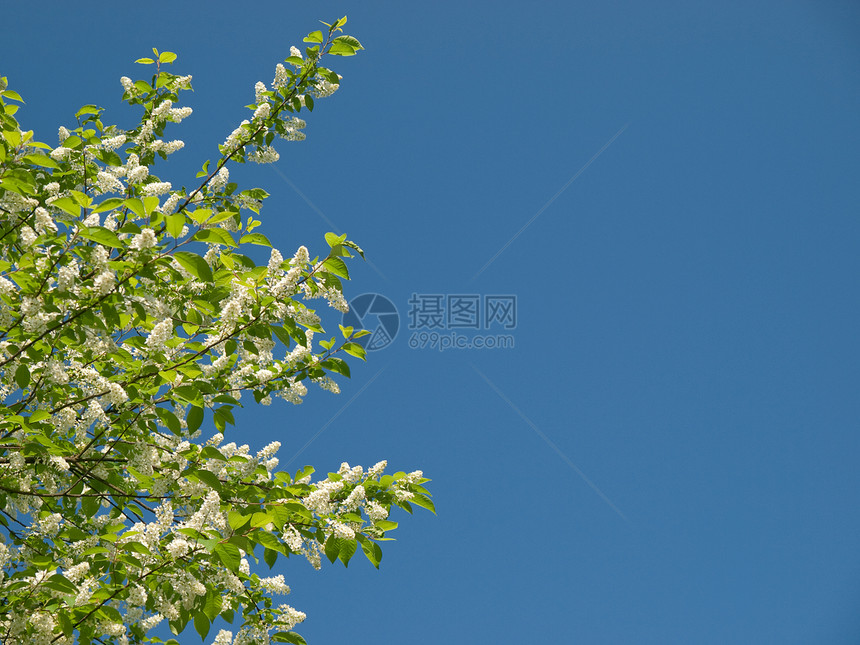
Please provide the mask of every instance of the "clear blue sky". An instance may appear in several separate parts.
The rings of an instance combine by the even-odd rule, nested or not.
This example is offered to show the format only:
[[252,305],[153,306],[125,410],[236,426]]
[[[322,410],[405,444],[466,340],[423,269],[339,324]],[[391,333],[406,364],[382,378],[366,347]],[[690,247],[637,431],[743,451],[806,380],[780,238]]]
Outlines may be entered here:
[[[298,560],[280,569],[294,589],[290,602],[310,615],[300,630],[310,642],[497,643],[854,644],[860,642],[860,339],[860,212],[860,7],[836,0],[725,2],[404,2],[10,3],[3,7],[2,73],[27,101],[20,120],[50,143],[81,104],[96,103],[130,126],[130,112],[119,107],[119,76],[144,73],[131,62],[154,47],[179,53],[175,71],[194,74],[193,116],[172,132],[187,144],[160,173],[177,184],[185,182],[243,117],[257,80],[272,81],[274,65],[320,20],[349,15],[348,29],[368,50],[335,66],[345,79],[337,95],[317,104],[302,144],[282,144],[279,166],[244,168],[233,175],[270,191],[262,229],[287,254],[300,244],[324,252],[323,233],[336,227],[363,245],[373,265],[353,263],[347,294],[382,293],[400,310],[400,330],[394,342],[355,367],[340,396],[313,390],[303,406],[242,410],[232,438],[258,446],[280,439],[283,463],[325,428],[292,464],[335,470],[342,460],[369,465],[385,457],[396,469],[423,469],[430,478],[439,514],[402,515],[398,542],[388,543],[380,572],[361,559],[317,573]],[[515,347],[506,349],[410,350],[409,299],[413,295],[516,295]]]

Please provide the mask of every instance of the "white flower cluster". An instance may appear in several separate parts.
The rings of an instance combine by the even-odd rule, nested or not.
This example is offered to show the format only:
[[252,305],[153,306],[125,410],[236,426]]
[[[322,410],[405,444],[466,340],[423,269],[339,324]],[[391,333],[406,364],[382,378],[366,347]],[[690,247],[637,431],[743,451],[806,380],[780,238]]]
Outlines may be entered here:
[[279,63],[276,65],[275,77],[272,83],[273,89],[278,89],[287,85],[289,81],[289,77],[286,69],[283,64]]
[[248,155],[248,160],[260,164],[273,163],[279,160],[279,154],[275,149],[270,146],[260,146],[253,152]]
[[225,167],[221,167],[209,183],[209,192],[219,192],[226,186],[229,180],[229,170]]
[[267,91],[266,85],[262,81],[258,81],[255,85],[255,103],[258,104],[262,103],[265,98],[263,93]]
[[146,346],[152,351],[164,351],[166,348],[166,342],[173,337],[173,321],[170,319],[164,319],[155,325],[152,329],[146,340]]
[[149,148],[154,152],[160,152],[166,155],[169,155],[183,148],[185,144],[183,140],[174,140],[169,142],[165,142],[160,140],[155,140],[149,144]]
[[[325,98],[330,96],[339,89],[339,84],[336,84],[326,79],[318,79],[315,83],[312,92],[315,98]],[[340,75],[338,75],[341,79]]]
[[112,151],[120,147],[126,142],[127,138],[125,134],[121,134],[107,139],[103,139],[101,143],[102,147],[106,150]]
[[193,113],[193,109],[190,107],[182,107],[180,108],[171,108],[167,115],[167,120],[175,123],[179,123]]
[[271,110],[271,106],[268,102],[264,102],[257,107],[254,113],[253,118],[254,121],[262,121],[269,117]]
[[119,179],[112,173],[104,171],[97,172],[96,185],[100,193],[104,194],[110,192],[121,193],[125,191],[125,187]]
[[164,195],[172,190],[172,186],[170,182],[153,182],[143,186],[142,189],[143,194],[153,196]]
[[223,145],[224,151],[226,153],[232,152],[240,147],[244,142],[242,136],[245,130],[243,126],[250,124],[248,120],[243,120],[237,128],[228,136]]
[[150,228],[143,228],[140,233],[136,234],[133,238],[129,248],[136,250],[141,250],[154,247],[157,243],[157,239],[154,230]]

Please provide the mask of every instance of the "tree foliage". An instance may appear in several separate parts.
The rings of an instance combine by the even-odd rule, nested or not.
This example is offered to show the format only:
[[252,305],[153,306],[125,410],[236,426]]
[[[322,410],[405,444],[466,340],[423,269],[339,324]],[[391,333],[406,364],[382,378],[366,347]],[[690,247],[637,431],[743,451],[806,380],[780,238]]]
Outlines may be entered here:
[[293,474],[277,471],[277,441],[257,451],[226,441],[243,394],[264,405],[276,398],[299,404],[311,383],[337,392],[334,376],[350,377],[345,355],[364,358],[358,332],[341,326],[342,340],[311,341],[324,330],[309,301],[319,298],[344,311],[342,281],[349,278],[346,261],[363,252],[345,236],[326,234],[327,255],[312,259],[303,245],[287,260],[273,247],[267,264],[259,266],[246,254],[249,245],[272,247],[267,237],[257,230],[265,190],[240,187],[229,179],[230,163],[277,161],[274,140],[303,140],[304,114],[339,87],[340,76],[322,65],[325,56],[348,56],[362,49],[358,40],[343,34],[344,18],[306,36],[304,51],[293,46],[270,87],[258,82],[251,116],[225,139],[214,162],[207,161],[189,187],[177,188],[153,174],[154,166],[184,145],[161,137],[192,112],[178,100],[192,79],[166,71],[177,55],[162,51],[136,62],[154,71],[148,80],[122,79],[124,101],[143,110],[140,122],[133,130],[105,124],[102,108],[87,104],[76,113],[77,127],[59,129],[59,147],[39,142],[15,120],[21,97],[0,78],[0,565],[0,640],[4,643],[162,643],[151,631],[164,620],[177,635],[191,624],[204,639],[219,616],[235,626],[214,636],[216,645],[304,641],[293,629],[305,614],[272,598],[289,590],[282,577],[251,571],[298,554],[318,568],[323,557],[346,565],[359,550],[378,568],[382,555],[378,542],[398,525],[387,519],[392,506],[433,508],[422,472],[384,474],[385,461],[366,469],[345,465],[316,482],[309,466]]

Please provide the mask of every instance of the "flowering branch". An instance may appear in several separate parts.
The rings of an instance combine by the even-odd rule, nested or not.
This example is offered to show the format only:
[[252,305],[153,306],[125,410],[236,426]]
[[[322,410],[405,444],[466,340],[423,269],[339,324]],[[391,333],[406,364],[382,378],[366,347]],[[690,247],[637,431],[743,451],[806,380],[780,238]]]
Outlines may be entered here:
[[[86,104],[75,115],[76,129],[59,128],[59,146],[38,142],[13,117],[22,98],[0,78],[0,562],[0,631],[3,642],[80,643],[161,643],[149,633],[164,620],[177,635],[191,624],[204,639],[217,619],[238,620],[237,633],[220,630],[215,645],[305,641],[292,630],[306,615],[271,598],[290,591],[282,575],[260,577],[250,566],[261,556],[266,565],[296,555],[319,569],[323,557],[347,565],[359,549],[378,568],[382,553],[378,542],[398,525],[387,518],[393,507],[433,509],[422,471],[386,473],[386,461],[367,468],[347,465],[313,482],[310,466],[292,474],[278,470],[278,441],[257,450],[225,440],[244,394],[267,406],[276,398],[301,404],[309,382],[337,393],[337,378],[351,375],[344,354],[363,359],[362,332],[341,326],[342,342],[313,340],[325,330],[310,301],[321,298],[339,312],[348,310],[342,281],[350,279],[346,263],[363,250],[344,235],[327,234],[328,254],[312,260],[305,245],[286,257],[256,228],[266,191],[230,182],[229,164],[278,160],[273,140],[303,141],[304,114],[339,87],[341,76],[321,65],[325,56],[349,56],[363,49],[359,41],[343,33],[344,18],[306,36],[304,50],[293,47],[269,86],[257,82],[252,116],[226,137],[213,170],[203,163],[199,186],[189,193],[155,176],[156,163],[184,147],[182,140],[163,141],[164,131],[191,115],[191,108],[180,106],[179,93],[191,89],[191,78],[166,71],[177,55],[164,51],[136,62],[156,68],[150,80],[122,78],[123,100],[144,110],[139,125],[128,131],[102,121],[102,108]],[[250,244],[270,248],[268,263],[259,267],[241,251]]]

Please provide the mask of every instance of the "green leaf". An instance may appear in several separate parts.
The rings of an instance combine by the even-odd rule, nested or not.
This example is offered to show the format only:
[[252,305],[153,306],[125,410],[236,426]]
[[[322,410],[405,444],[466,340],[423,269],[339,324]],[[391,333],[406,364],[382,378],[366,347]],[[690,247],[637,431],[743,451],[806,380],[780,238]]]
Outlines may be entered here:
[[15,381],[19,388],[24,389],[29,385],[30,381],[30,374],[29,370],[25,364],[20,364],[16,370],[14,375]]
[[335,357],[331,357],[320,363],[322,367],[328,370],[342,375],[350,379],[350,369],[348,365],[344,360]]
[[203,607],[204,614],[213,622],[220,614],[222,606],[222,599],[218,590],[210,589],[207,593]]
[[71,639],[74,631],[74,624],[68,615],[67,611],[59,611],[57,614],[62,629],[64,634],[67,638]]
[[357,548],[357,542],[354,540],[341,540],[340,548],[338,556],[345,566],[347,567],[349,561],[354,554]]
[[330,46],[327,52],[332,55],[343,56],[351,56],[356,54],[356,49],[346,42],[334,40]]
[[209,228],[205,229],[201,229],[196,232],[192,239],[210,244],[220,244],[232,247],[237,247],[238,245],[230,234],[226,230],[219,228]]
[[173,412],[164,408],[156,407],[156,413],[162,422],[171,432],[177,436],[181,434],[181,425],[179,420]]
[[337,560],[340,549],[341,539],[336,537],[332,534],[326,541],[324,547],[324,552],[327,558],[333,563]]
[[177,54],[170,52],[162,52],[158,57],[158,63],[171,63],[176,60]]
[[78,590],[77,586],[61,574],[55,574],[42,583],[43,586],[55,591],[66,594],[77,594]]
[[239,549],[236,545],[229,543],[221,543],[216,546],[213,552],[229,570],[235,573],[238,572],[241,559]]
[[344,240],[342,244],[347,247],[352,249],[359,253],[363,260],[365,258],[364,253],[362,249],[356,243],[349,240]]
[[309,34],[303,40],[303,42],[318,43],[320,44],[324,42],[323,35],[321,31],[314,31]]
[[122,550],[125,552],[129,552],[138,553],[146,555],[152,555],[152,553],[146,546],[139,542],[131,541],[132,542],[127,542],[122,545]]
[[[226,457],[216,448],[213,446],[205,446],[200,452],[200,457],[204,459],[214,459],[220,461],[226,461]],[[195,407],[194,409],[201,409]]]
[[193,404],[198,404],[198,407],[202,407],[203,403],[203,399],[198,388],[193,385],[183,385],[172,388],[171,392],[172,396],[176,400]]
[[324,263],[325,270],[345,279],[350,280],[346,264],[340,257],[329,257]]
[[243,236],[242,237],[239,242],[241,244],[252,244],[270,247],[272,247],[271,243],[266,237],[266,236],[260,233],[251,233]]
[[347,236],[345,233],[339,236],[331,232],[327,232],[325,235],[325,239],[329,246],[332,247],[342,244],[346,240]]
[[191,406],[187,414],[187,419],[186,419],[189,432],[194,432],[199,429],[204,418],[204,411],[201,407]]
[[289,631],[291,632],[278,632],[273,634],[271,638],[271,642],[287,643],[291,643],[295,645],[307,645],[305,639],[295,632]]
[[357,539],[365,555],[372,564],[378,569],[382,558],[382,551],[378,544],[368,539],[362,534],[357,535]]
[[411,503],[422,507],[427,509],[436,514],[435,507],[432,501],[427,497],[421,494],[415,494],[410,500]]
[[278,556],[278,552],[269,548],[265,548],[263,556],[265,562],[269,567],[271,569],[277,561]]
[[135,59],[135,63],[142,64],[154,64],[155,62],[156,61],[151,58],[140,58],[136,60]]
[[346,342],[342,347],[342,349],[351,355],[366,361],[366,352],[364,348],[360,344],[351,342]]
[[251,522],[251,528],[261,528],[273,523],[273,519],[268,513],[262,512],[257,512],[252,515]]
[[195,612],[194,619],[194,625],[195,629],[200,636],[202,640],[206,638],[210,630],[211,624],[210,620],[203,611]]
[[74,217],[80,217],[81,209],[80,205],[76,201],[69,197],[61,197],[51,202],[51,206],[59,208]]
[[176,213],[165,217],[165,222],[166,232],[175,239],[180,237],[181,233],[186,221],[186,217],[184,213]]
[[98,115],[102,109],[94,105],[85,105],[78,110],[75,115],[76,118],[80,118],[82,116],[90,114]]
[[277,553],[287,553],[287,547],[274,535],[266,531],[255,531],[250,535],[254,541],[264,546],[266,549],[274,551]]
[[125,206],[134,213],[137,217],[142,219],[146,217],[146,214],[143,203],[140,199],[136,198],[129,198],[124,201]]
[[88,208],[92,202],[92,198],[86,194],[80,191],[74,190],[69,191],[72,198],[84,208]]
[[84,238],[112,248],[123,248],[123,244],[114,232],[104,227],[81,227],[79,235]]
[[100,497],[86,497],[81,500],[81,510],[85,516],[89,518],[94,516],[101,507]]
[[44,410],[37,410],[30,415],[29,422],[34,423],[47,419],[51,417],[51,415],[48,411]]
[[146,216],[150,216],[158,205],[160,201],[157,196],[148,196],[143,198],[144,211]]
[[218,212],[210,217],[211,209],[197,209],[206,213],[208,213],[204,219],[205,223],[209,225],[219,223],[229,219],[234,218],[238,215],[238,211],[232,210],[226,210]]
[[232,510],[228,514],[228,524],[234,531],[238,531],[245,526],[250,523],[251,515],[244,515]]
[[49,156],[39,153],[35,153],[24,156],[24,160],[34,165],[55,169],[59,169],[60,165]]
[[212,472],[207,470],[201,469],[188,474],[192,475],[212,489],[220,493],[223,488],[221,483],[217,476]]
[[355,38],[351,36],[347,35],[343,35],[337,37],[333,39],[333,42],[340,42],[344,43],[349,46],[354,50],[363,50],[364,48],[359,41]]
[[194,253],[183,251],[178,251],[173,254],[173,256],[181,266],[194,276],[206,282],[213,282],[213,276],[210,267],[202,257]]
[[99,213],[117,208],[122,205],[124,200],[121,198],[108,198],[102,202],[92,210],[92,213]]

